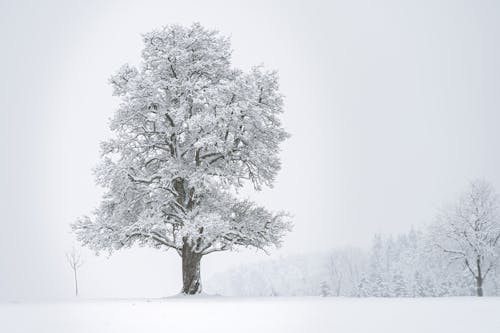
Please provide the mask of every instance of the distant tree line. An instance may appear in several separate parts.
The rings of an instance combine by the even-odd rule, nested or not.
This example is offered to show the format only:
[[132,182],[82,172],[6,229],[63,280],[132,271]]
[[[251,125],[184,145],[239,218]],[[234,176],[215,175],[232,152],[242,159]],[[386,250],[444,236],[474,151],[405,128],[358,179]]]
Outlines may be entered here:
[[499,265],[500,253],[500,228],[499,199],[491,185],[483,181],[474,181],[454,203],[443,208],[431,225],[420,230],[412,229],[407,233],[394,236],[375,235],[370,250],[347,248],[334,250],[329,253],[294,256],[240,267],[212,277],[207,284],[207,289],[211,292],[227,295],[256,296],[304,296],[309,295],[367,297],[425,297],[486,295],[491,296],[500,296],[500,269]]

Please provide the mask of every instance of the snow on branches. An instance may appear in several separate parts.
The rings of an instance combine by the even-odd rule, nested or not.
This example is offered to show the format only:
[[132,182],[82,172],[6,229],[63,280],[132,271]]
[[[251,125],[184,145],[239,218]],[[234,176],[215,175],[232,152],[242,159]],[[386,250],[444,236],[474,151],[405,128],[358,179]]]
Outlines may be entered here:
[[493,188],[489,183],[482,181],[476,181],[471,183],[467,191],[463,193],[456,204],[442,211],[437,220],[431,229],[432,241],[436,248],[448,255],[451,260],[460,260],[475,279],[479,296],[483,295],[482,286],[484,280],[493,269],[498,265],[500,258],[500,222],[499,199]]
[[110,124],[115,136],[102,144],[102,160],[95,171],[97,182],[107,190],[102,202],[92,216],[79,219],[73,226],[79,240],[94,250],[114,250],[137,244],[161,248],[174,248],[181,256],[183,248],[187,246],[191,252],[202,255],[217,251],[230,250],[237,246],[251,246],[263,249],[271,245],[279,246],[283,234],[291,228],[288,215],[284,212],[272,213],[247,200],[241,200],[233,193],[248,182],[258,190],[265,186],[271,186],[280,167],[279,153],[281,144],[288,136],[278,118],[283,111],[283,99],[278,90],[277,74],[256,66],[248,73],[232,68],[230,42],[216,31],[208,30],[197,24],[188,27],[173,25],[143,35],[144,46],[140,68],[124,65],[110,80],[115,95],[120,97],[121,104]]

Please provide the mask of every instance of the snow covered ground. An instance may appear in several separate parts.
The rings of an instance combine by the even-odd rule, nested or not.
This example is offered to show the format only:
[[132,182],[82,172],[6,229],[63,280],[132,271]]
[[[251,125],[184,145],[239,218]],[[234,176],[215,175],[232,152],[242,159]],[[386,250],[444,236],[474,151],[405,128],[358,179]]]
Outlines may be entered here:
[[0,302],[0,331],[5,333],[18,332],[42,333],[77,332],[93,333],[100,332],[177,332],[254,332],[371,332],[416,332],[420,333],[445,332],[500,332],[500,298],[427,298],[423,299],[327,298],[312,297],[290,298],[239,298],[211,297],[187,299],[181,297],[158,300],[93,300],[34,302]]

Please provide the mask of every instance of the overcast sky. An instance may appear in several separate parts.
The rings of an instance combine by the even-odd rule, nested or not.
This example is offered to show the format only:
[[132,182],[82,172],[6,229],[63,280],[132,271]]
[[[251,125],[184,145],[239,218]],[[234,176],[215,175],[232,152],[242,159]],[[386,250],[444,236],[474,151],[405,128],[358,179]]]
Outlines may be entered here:
[[[98,204],[102,190],[95,186],[91,170],[99,159],[99,142],[109,136],[108,122],[118,102],[112,95],[106,79],[125,62],[137,64],[142,46],[140,34],[170,23],[190,24],[196,21],[232,37],[233,65],[245,69],[260,63],[279,71],[285,102],[284,124],[293,137],[283,145],[283,166],[274,188],[251,196],[271,209],[291,211],[296,226],[275,256],[324,250],[347,245],[367,247],[374,233],[398,233],[430,223],[439,205],[452,199],[473,178],[485,178],[500,190],[500,7],[497,1],[282,1],[253,1],[244,2],[228,1],[36,1],[0,1],[0,298],[67,297],[72,294],[72,276],[63,254],[74,242],[68,225],[79,216],[89,213]],[[108,258],[85,252],[86,263],[81,270],[81,291],[83,296],[163,296],[180,291],[180,260],[176,253],[134,248]],[[209,255],[202,263],[202,278],[240,263],[268,258],[264,254],[250,251]]]

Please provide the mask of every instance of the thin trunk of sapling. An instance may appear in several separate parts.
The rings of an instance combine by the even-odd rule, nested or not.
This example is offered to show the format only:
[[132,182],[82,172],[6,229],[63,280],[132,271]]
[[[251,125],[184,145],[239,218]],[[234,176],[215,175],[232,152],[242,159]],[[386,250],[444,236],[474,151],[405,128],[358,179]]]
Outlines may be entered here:
[[75,296],[78,296],[78,286],[77,275],[77,271],[75,267],[74,271],[74,275],[75,287]]

